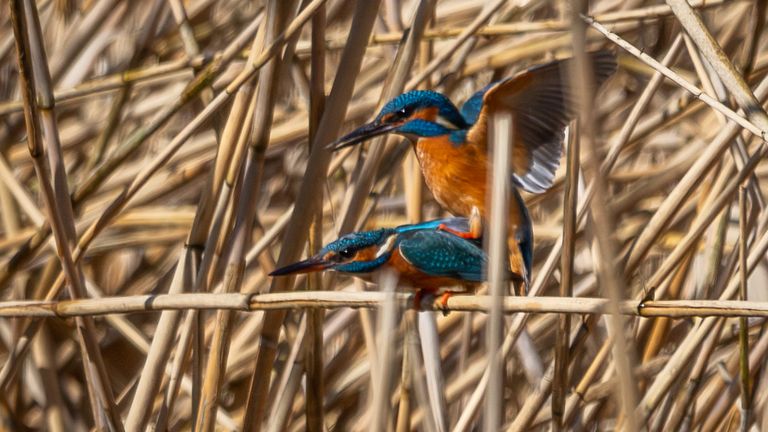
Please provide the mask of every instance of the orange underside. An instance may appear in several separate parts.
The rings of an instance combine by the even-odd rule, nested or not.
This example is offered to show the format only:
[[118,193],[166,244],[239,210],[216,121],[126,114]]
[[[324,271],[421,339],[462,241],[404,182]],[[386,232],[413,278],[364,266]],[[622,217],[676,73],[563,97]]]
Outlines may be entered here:
[[465,284],[458,280],[446,277],[437,277],[428,275],[422,272],[409,263],[395,250],[391,258],[388,263],[390,266],[398,271],[401,285],[408,286],[417,289],[422,289],[430,291],[435,291],[441,288]]
[[[477,207],[483,217],[487,216],[486,205],[486,198],[489,166],[486,152],[477,145],[467,144],[460,146],[453,145],[447,135],[431,138],[421,138],[415,145],[416,154],[419,160],[426,183],[438,202],[451,213],[457,216],[469,217],[473,207]],[[521,210],[514,200],[510,202],[509,223],[515,226],[519,226],[522,218]]]
[[[430,138],[421,138],[414,146],[427,185],[439,203],[447,210],[457,216],[469,217],[473,207],[477,207],[484,218],[487,214],[486,203],[489,163],[484,145],[466,144],[458,146],[451,142],[448,136]],[[522,210],[515,199],[509,202],[509,216],[508,220],[510,233],[516,232],[522,221]],[[523,274],[523,263],[522,256],[515,242],[510,240],[510,264],[512,272],[519,275]]]

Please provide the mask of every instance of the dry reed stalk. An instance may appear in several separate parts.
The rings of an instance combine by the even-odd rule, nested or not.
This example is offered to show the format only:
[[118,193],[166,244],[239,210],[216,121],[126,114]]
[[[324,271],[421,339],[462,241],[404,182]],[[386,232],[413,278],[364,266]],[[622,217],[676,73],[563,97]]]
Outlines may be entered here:
[[[107,208],[100,218],[91,225],[82,236],[73,254],[74,260],[79,260],[84,250],[115,215],[120,212],[130,198],[141,188],[160,166],[167,162],[185,141],[201,124],[207,118],[226,101],[231,94],[245,82],[276,53],[277,49],[289,38],[296,34],[301,27],[309,18],[314,10],[323,1],[317,0],[305,9],[267,49],[252,63],[231,82],[225,91],[218,94],[216,98],[198,115],[194,121],[187,125],[166,150],[155,157],[151,165],[143,169],[138,176]],[[173,105],[159,116],[160,120],[152,127],[157,127],[192,97],[200,92],[207,81],[203,80],[193,84],[189,90],[184,93],[180,103]],[[64,279],[60,276],[50,291],[55,294],[59,290]],[[26,351],[24,345],[20,352]],[[219,69],[210,69],[214,73]]]
[[[325,312],[321,310],[308,311],[308,331],[307,338],[309,342],[306,349],[306,428],[308,432],[321,432],[326,428],[323,405],[325,392],[324,379],[323,329]],[[325,81],[326,53],[325,47],[326,31],[326,7],[324,4],[313,17],[311,24],[311,45],[309,95],[309,130],[307,142],[313,144],[318,126],[322,116],[326,97],[324,85]],[[309,255],[315,255],[322,246],[323,221],[322,202],[321,197],[321,206],[317,209],[308,237]],[[321,275],[309,275],[307,290],[323,290],[323,285]]]
[[488,255],[489,263],[488,270],[489,292],[492,302],[487,323],[486,342],[489,383],[486,390],[484,421],[484,431],[497,431],[504,422],[503,406],[504,370],[501,349],[503,324],[501,310],[501,301],[508,289],[507,267],[508,259],[507,241],[508,229],[505,220],[509,212],[509,191],[507,178],[512,151],[510,143],[514,143],[512,135],[512,112],[502,111],[494,114],[489,124],[490,133],[489,160],[493,161],[488,181],[491,192],[489,200]]
[[[712,83],[696,51],[691,46],[690,38],[686,35],[684,39],[695,67],[704,87],[708,93],[718,95],[719,99],[724,100],[724,95],[713,87]],[[645,362],[653,357],[658,350],[661,343],[662,334],[666,332],[669,321],[664,318],[654,323],[654,330],[650,338],[653,343],[647,344],[643,357]],[[692,255],[688,251],[681,262],[682,266],[677,269],[668,295],[675,299],[678,295],[680,286],[685,279],[685,273],[690,265]],[[747,156],[746,145],[738,135],[734,144],[736,148],[732,153],[739,164],[739,169],[743,168],[744,160]],[[702,206],[709,204],[716,197],[716,193],[722,191],[722,182],[716,182],[708,193],[708,200]],[[701,207],[697,219],[705,215],[709,215],[709,219],[705,221],[706,226],[711,223],[715,214],[706,212]],[[718,180],[726,180],[727,171],[725,168]],[[728,196],[732,194],[736,184],[731,184]],[[725,124],[725,117],[718,116],[721,124]],[[754,194],[760,196],[759,188]],[[651,290],[657,283],[651,283]],[[656,274],[663,275],[663,270]],[[703,226],[699,223],[698,230]],[[750,185],[757,186],[756,182]],[[672,269],[669,265],[666,269]],[[727,202],[722,200],[723,205]],[[755,176],[750,174],[750,178]],[[664,295],[660,293],[656,295]]]
[[[740,431],[747,431],[750,423],[751,402],[750,385],[749,352],[748,329],[746,318],[739,318],[739,365],[740,409]],[[747,242],[748,232],[747,195],[745,187],[741,187],[738,194],[739,222],[739,266],[746,269],[747,263]],[[740,272],[740,286],[738,300],[747,301],[748,283],[748,279],[745,272]]]
[[[68,89],[54,91],[54,98],[57,105],[66,107],[79,101],[81,102],[88,97],[104,92],[116,91],[128,85],[140,86],[146,81],[156,84],[168,80],[176,79],[178,74],[185,74],[185,69],[201,66],[207,61],[207,57],[202,55],[189,59],[174,60],[133,70],[128,70],[93,79]],[[5,101],[0,104],[0,115],[6,115],[23,111],[23,105],[22,101]]]
[[619,303],[627,289],[622,279],[621,263],[617,260],[618,250],[614,236],[616,221],[611,209],[605,204],[608,191],[604,179],[601,174],[597,148],[595,144],[595,122],[592,105],[595,92],[592,71],[586,55],[586,28],[578,15],[586,13],[586,2],[577,5],[573,5],[570,16],[573,26],[572,33],[574,48],[574,63],[573,86],[576,91],[580,125],[580,140],[584,140],[584,161],[586,177],[590,177],[594,188],[594,197],[590,203],[594,235],[597,245],[597,255],[602,261],[597,267],[597,277],[610,300],[611,315],[607,317],[608,330],[614,339],[612,355],[616,366],[617,380],[617,396],[621,403],[621,413],[619,423],[629,431],[639,430],[639,423],[633,414],[637,399],[637,389],[631,374],[634,364],[624,333],[624,321],[619,314]]
[[[702,376],[709,361],[712,350],[714,349],[723,327],[724,320],[721,320],[715,328],[712,334],[703,345],[700,355],[692,369],[689,378],[680,384],[680,388],[666,424],[666,427],[679,428],[684,421],[690,422],[690,417],[693,416],[691,402],[694,394],[698,389],[702,380]],[[670,393],[671,398],[675,393]]]
[[[316,180],[323,177],[330,161],[330,154],[326,151],[313,151],[310,157],[305,175],[291,219],[288,224],[294,229],[285,235],[284,244],[288,246],[282,249],[278,263],[281,266],[297,260],[308,231],[309,226],[307,215],[313,214],[318,202],[317,198],[321,184]],[[334,82],[334,87],[330,93],[312,145],[316,149],[328,142],[338,133],[341,120],[352,93],[354,81],[362,61],[365,45],[360,39],[350,39],[340,61],[340,71]],[[266,325],[262,330],[260,346],[253,373],[244,423],[244,430],[260,430],[260,424],[265,418],[264,412],[269,382],[269,368],[274,359],[277,335],[285,314],[279,312],[274,315],[270,314],[265,318]],[[379,2],[373,4],[357,5],[350,33],[357,35],[369,35]],[[274,280],[270,291],[284,291],[290,288],[289,278]]]
[[[650,411],[658,405],[662,392],[670,387],[672,379],[676,376],[674,370],[679,370],[682,362],[687,361],[693,353],[694,349],[706,336],[716,323],[716,319],[704,319],[699,324],[683,341],[678,349],[670,359],[646,393],[645,397],[638,408],[639,414],[645,418],[650,415]],[[768,238],[764,235],[750,245],[747,268],[742,268],[738,271],[749,274],[753,271],[758,259],[768,248]],[[730,281],[722,280],[725,287],[720,296],[723,299],[728,299],[734,295],[738,287],[738,279],[734,277]],[[762,228],[768,221],[763,213],[757,229],[762,232]]]
[[50,431],[61,432],[72,429],[73,425],[72,420],[63,402],[63,398],[61,388],[56,377],[56,368],[49,329],[44,327],[41,331],[32,348],[34,362],[40,370],[41,380],[45,390],[46,398],[46,418],[45,425]]
[[743,78],[728,60],[722,49],[706,28],[700,18],[685,0],[666,0],[680,23],[696,44],[700,51],[728,89],[738,104],[744,111],[749,119],[764,131],[768,128],[768,115]]
[[441,362],[439,335],[437,329],[434,312],[419,312],[417,315],[418,331],[424,368],[427,392],[427,402],[428,412],[427,416],[432,418],[435,428],[439,432],[448,430],[448,421],[445,391],[444,372]]
[[583,19],[590,25],[615,43],[655,69],[662,72],[665,76],[691,93],[698,99],[727,117],[763,140],[767,139],[766,130],[752,122],[752,118],[746,118],[740,115],[710,96],[670,69],[661,65],[660,63],[614,33],[610,31],[594,19],[590,17],[582,16]]
[[[168,310],[203,310],[262,311],[289,309],[293,307],[304,309],[373,308],[378,307],[384,297],[375,292],[356,292],[344,290],[339,292],[292,292],[257,294],[196,293],[124,296],[58,301],[34,300],[0,302],[0,317],[33,317],[46,318],[139,313]],[[670,317],[674,318],[719,316],[723,317],[768,317],[768,302],[731,300],[647,300],[639,303],[635,300],[625,300],[620,303],[620,313],[627,315],[645,317]],[[604,298],[584,297],[504,297],[501,310],[505,313],[541,313],[606,314],[608,300]],[[486,295],[459,295],[448,299],[445,306],[446,311],[463,311],[488,312],[492,303],[491,297]],[[404,306],[413,301],[413,295],[401,293],[396,300]],[[441,311],[442,304],[437,302],[420,307],[420,310]]]
[[[126,424],[129,430],[140,430],[144,428],[150,416],[150,404],[159,388],[160,382],[160,375],[169,356],[178,323],[181,317],[179,313],[173,312],[162,315],[158,323],[159,333],[153,340],[152,348],[148,356],[144,374],[140,377],[136,392],[126,420]],[[169,293],[179,293],[192,283],[196,283],[199,278],[196,274],[193,263],[200,261],[201,251],[195,246],[204,247],[210,216],[211,191],[203,195],[202,204],[198,209],[183,252],[178,264]],[[222,156],[217,156],[217,162],[223,156],[226,160],[228,146],[224,145],[226,140],[222,139],[221,150]],[[177,354],[177,361],[186,356],[186,349],[181,349]],[[236,107],[238,97],[242,91],[247,91],[251,87],[246,85],[244,90],[238,89],[235,102]],[[212,191],[216,191],[216,176],[214,170]],[[196,320],[196,314],[194,312],[188,321],[192,325]],[[175,399],[172,391],[168,396],[170,400]],[[182,340],[186,340],[187,333],[183,333]],[[199,383],[196,382],[195,391],[199,388]],[[239,47],[240,43],[229,46]],[[182,341],[182,347],[187,345]],[[199,377],[195,374],[194,379]]]
[[[472,33],[476,36],[506,36],[520,33],[570,31],[570,22],[566,20],[553,19],[533,22],[519,22],[504,24],[493,24],[482,26]],[[616,23],[641,19],[652,19],[663,18],[674,13],[669,6],[661,5],[655,5],[637,9],[593,14],[592,17],[603,23]],[[456,37],[460,36],[465,29],[461,28],[443,28],[443,29],[427,31],[424,35],[425,39],[440,39]],[[370,42],[379,44],[399,42],[402,37],[402,33],[390,33],[388,34],[374,34]],[[692,2],[691,6],[697,9],[705,9],[709,7],[717,6],[732,0],[717,0],[702,2]]]
[[[412,68],[421,43],[421,39],[431,15],[435,4],[434,0],[421,0],[417,4],[407,38],[403,41],[387,80],[378,101],[378,106],[382,107],[385,103],[401,93],[406,89],[406,81],[408,74]],[[343,217],[340,223],[338,231],[343,234],[352,231],[357,223],[361,211],[373,183],[374,173],[378,170],[385,150],[384,145],[388,138],[384,136],[371,140],[369,153],[345,201],[347,205],[342,209]]]
[[[561,297],[568,297],[573,296],[573,271],[577,224],[577,209],[579,176],[579,164],[580,148],[577,129],[568,133],[566,156],[566,178],[563,207],[564,211],[562,236],[563,240],[563,250],[561,256],[561,276],[559,293]],[[568,359],[569,337],[571,330],[571,316],[562,314],[559,318],[555,344],[551,410],[552,408],[552,429],[557,432],[563,429],[563,416],[568,385]],[[574,129],[578,126],[570,126]]]
[[380,284],[385,295],[378,318],[376,326],[377,330],[376,341],[378,371],[373,378],[376,382],[371,398],[369,412],[366,416],[369,420],[370,427],[377,431],[384,431],[392,426],[389,399],[393,382],[395,354],[393,348],[394,338],[396,334],[398,309],[394,294],[397,284],[397,275],[393,272],[384,272],[380,277]]
[[[267,144],[273,112],[270,108],[274,103],[276,89],[283,59],[276,57],[266,64],[259,74],[257,97],[252,121],[254,126],[249,139],[247,155],[240,178],[243,188],[240,194],[233,193],[232,198],[237,201],[235,221],[226,247],[228,258],[224,272],[224,292],[239,292],[245,266],[244,260],[249,234],[252,229],[256,209],[250,203],[258,198],[263,162],[264,150]],[[225,371],[230,336],[232,316],[230,312],[218,311],[216,318],[216,324],[211,342],[195,427],[196,430],[209,431],[213,429],[215,415],[218,405],[220,382]],[[273,1],[268,4],[265,22],[264,43],[265,47],[274,43],[285,28],[291,7],[290,3]],[[231,185],[233,171],[241,171],[230,169],[227,180]]]
[[270,408],[272,414],[266,423],[266,430],[270,432],[277,432],[285,429],[288,416],[292,407],[295,392],[303,373],[302,366],[304,354],[304,339],[306,335],[307,325],[307,314],[303,315],[297,329],[292,329],[287,322],[286,327],[290,330],[294,330],[294,334],[291,338],[293,342],[285,362],[285,366],[276,378],[274,394],[274,400]]
[[200,47],[195,38],[194,31],[190,22],[184,6],[182,2],[178,0],[171,0],[169,4],[175,20],[179,28],[179,32],[185,51],[190,58],[197,56],[200,52]]
[[406,310],[404,314],[405,330],[403,338],[403,350],[401,370],[400,388],[400,392],[396,395],[398,399],[397,407],[395,432],[405,432],[410,430],[412,406],[412,403],[410,394],[413,389],[413,385],[414,379],[412,375],[411,367],[413,351],[417,346],[415,338],[411,336],[412,332],[408,330],[414,327],[410,324],[414,320],[413,316],[416,312]]
[[87,44],[88,40],[93,36],[106,21],[108,15],[115,12],[117,5],[121,2],[118,0],[102,0],[97,3],[79,23],[75,26],[71,33],[67,35],[68,43],[62,46],[51,59],[50,63],[51,77],[53,82],[58,82],[66,70],[71,64],[75,58]]
[[[627,261],[628,270],[634,269],[639,262],[640,257],[647,253],[651,243],[679,208],[682,201],[682,196],[688,194],[692,187],[700,181],[702,177],[714,164],[719,154],[727,148],[731,141],[739,131],[738,125],[731,123],[717,135],[714,141],[686,174],[655,214],[635,243]],[[755,92],[764,97],[768,88],[768,81],[763,81]]]
[[[654,320],[652,326],[642,353],[641,363],[646,364],[656,357],[664,344],[671,323],[669,319],[665,318]],[[693,255],[690,251],[683,258],[671,279],[669,279],[668,289],[666,285],[660,286],[654,291],[652,291],[654,298],[661,297],[675,299],[679,298],[682,284],[686,281],[691,264]]]
[[[120,122],[125,107],[132,93],[132,84],[126,82],[118,91],[114,99],[107,119],[107,123],[101,133],[96,144],[96,148],[88,162],[89,169],[101,162],[107,149],[109,142],[113,137]],[[163,2],[159,1],[155,1],[147,12],[148,22],[136,39],[133,48],[133,52],[128,62],[128,67],[132,69],[137,66],[142,57],[142,53],[151,37],[156,32],[163,6]]]
[[[43,225],[46,220],[44,215],[38,208],[23,186],[14,178],[11,167],[4,157],[0,159],[0,176],[3,180],[4,189],[8,191],[15,199],[18,206],[24,211],[24,215],[33,221],[34,226],[39,227]],[[11,200],[5,200],[2,202],[10,204]],[[4,217],[4,221],[8,220]]]
[[451,54],[477,32],[480,28],[505,2],[499,0],[484,7],[482,13],[475,18],[457,37],[449,47],[433,58],[431,62],[415,77],[408,81],[406,88],[411,89],[426,79],[451,56]]
[[[205,88],[205,83],[209,80],[213,79],[238,51],[240,47],[241,40],[237,40],[223,52],[221,57],[216,59],[191,82],[175,103],[170,105],[156,115],[149,125],[140,128],[133,133],[126,140],[113,154],[110,158],[98,167],[88,178],[84,184],[74,190],[72,194],[74,202],[76,206],[94,193],[107,177],[132,154],[153,134],[186,104]],[[33,256],[46,240],[50,233],[50,227],[46,225],[30,238],[29,242],[14,255],[7,268],[0,271],[0,285],[11,278],[16,270],[22,267]],[[227,96],[227,92],[220,94],[220,104]],[[117,203],[113,203],[109,208],[115,207]],[[183,137],[177,145],[184,142]],[[210,116],[210,110],[205,114]],[[188,130],[187,135],[192,132]],[[103,0],[102,4],[107,2]]]
[[[54,234],[58,255],[67,278],[70,297],[74,299],[85,297],[85,290],[82,269],[76,266],[72,255],[75,239],[74,218],[69,196],[54,110],[47,60],[42,43],[42,35],[35,5],[19,0],[10,4],[11,19],[15,36],[22,92],[25,104],[24,115],[28,138],[28,145],[38,180],[43,190],[44,201]],[[114,397],[96,337],[92,317],[83,317],[76,320],[77,333],[83,361],[93,417],[98,427],[122,431],[122,423],[116,410]]]

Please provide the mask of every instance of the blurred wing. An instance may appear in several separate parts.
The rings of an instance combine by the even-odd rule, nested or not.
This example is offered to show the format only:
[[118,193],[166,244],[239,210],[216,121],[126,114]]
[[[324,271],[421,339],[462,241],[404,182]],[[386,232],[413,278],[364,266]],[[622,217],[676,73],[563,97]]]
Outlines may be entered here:
[[[462,108],[462,114],[476,120],[468,135],[469,142],[486,143],[488,117],[497,109],[508,109],[513,113],[514,141],[512,168],[514,181],[518,186],[531,193],[541,193],[551,187],[560,161],[565,128],[575,114],[572,110],[574,95],[570,88],[568,75],[573,59],[564,59],[533,67],[511,78],[492,85],[483,93],[482,106],[478,112],[478,94],[474,95]],[[603,50],[590,53],[596,86],[600,86],[616,70],[616,59],[612,52]]]
[[399,251],[402,257],[412,265],[428,275],[439,277],[447,277],[475,282],[480,282],[486,279],[483,272],[487,260],[484,251],[471,242],[444,231],[419,231],[400,241],[399,246]]

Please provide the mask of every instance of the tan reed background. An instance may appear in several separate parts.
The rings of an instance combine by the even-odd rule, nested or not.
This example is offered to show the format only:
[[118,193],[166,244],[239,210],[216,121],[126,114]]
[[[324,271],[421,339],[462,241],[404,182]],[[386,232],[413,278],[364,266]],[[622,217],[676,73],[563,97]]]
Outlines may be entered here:
[[[768,430],[768,291],[768,213],[761,184],[766,177],[768,117],[761,106],[768,96],[768,52],[764,30],[766,2],[759,0],[634,1],[468,0],[8,0],[0,15],[0,428],[10,430],[394,430]],[[367,119],[389,98],[411,88],[435,88],[460,103],[478,88],[537,63],[572,55],[583,60],[585,51],[607,46],[618,52],[619,69],[593,99],[584,91],[578,96],[579,126],[573,126],[555,186],[544,195],[525,195],[535,222],[535,264],[529,298],[506,296],[500,304],[485,292],[450,298],[445,316],[428,303],[417,313],[409,293],[396,293],[396,280],[384,276],[379,285],[334,275],[273,279],[266,275],[277,266],[296,261],[341,233],[444,216],[425,186],[409,146],[400,137],[380,138],[362,147],[330,154],[324,145]],[[579,68],[570,79],[581,85],[590,78]],[[487,232],[504,232],[503,220],[493,219]]]

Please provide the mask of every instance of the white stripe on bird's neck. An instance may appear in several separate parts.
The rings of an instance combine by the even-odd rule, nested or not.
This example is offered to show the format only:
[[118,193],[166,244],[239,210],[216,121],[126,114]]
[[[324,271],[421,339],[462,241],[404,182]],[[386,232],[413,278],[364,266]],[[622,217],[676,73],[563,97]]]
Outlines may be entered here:
[[375,258],[378,258],[385,254],[391,252],[394,247],[396,239],[396,234],[391,234],[387,239],[383,245],[379,248],[376,254]]
[[453,123],[449,120],[442,116],[438,114],[435,119],[435,123],[439,124],[439,125],[452,130],[457,130],[458,126]]

